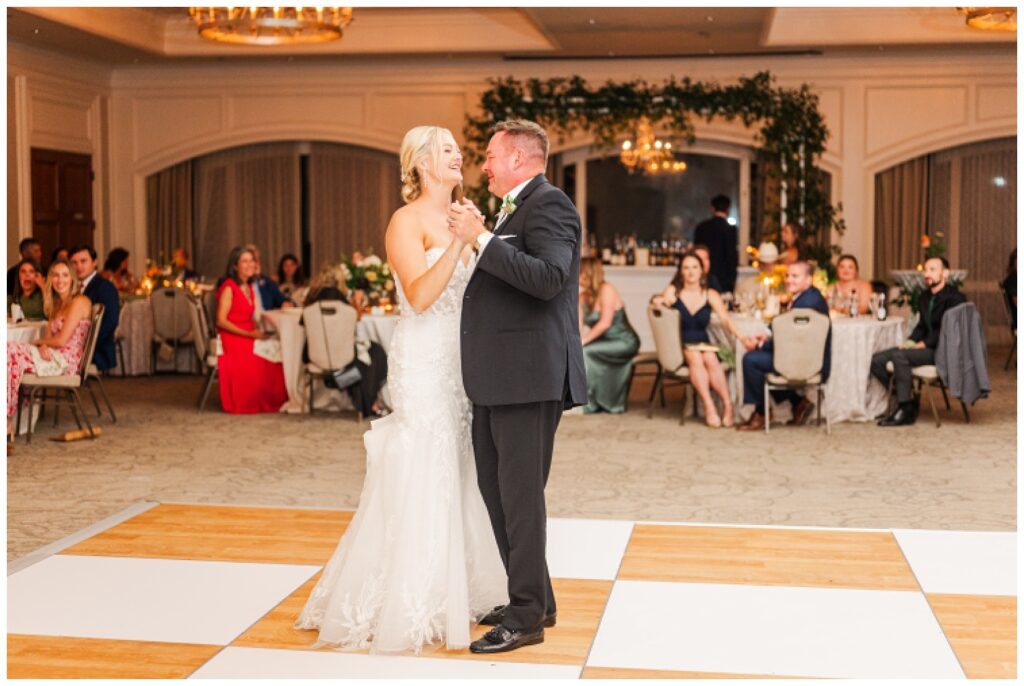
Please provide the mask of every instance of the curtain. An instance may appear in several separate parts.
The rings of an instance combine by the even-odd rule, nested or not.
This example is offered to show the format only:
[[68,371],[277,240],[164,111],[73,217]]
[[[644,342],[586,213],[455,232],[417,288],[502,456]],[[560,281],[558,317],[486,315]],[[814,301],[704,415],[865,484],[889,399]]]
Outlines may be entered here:
[[185,248],[190,255],[194,255],[192,204],[192,186],[193,170],[192,161],[190,160],[151,175],[146,179],[147,233],[148,256],[157,259],[162,255],[165,260],[170,260],[174,249],[180,247]]
[[951,212],[956,212],[950,222],[955,228],[951,236],[949,255],[953,266],[968,270],[968,277],[963,290],[968,299],[976,304],[987,329],[987,338],[994,343],[1009,343],[1011,339],[1005,320],[1000,283],[1005,276],[1010,253],[1016,245],[1016,139],[1001,139],[960,147],[942,155],[952,157],[950,164],[958,168],[960,182]]
[[274,143],[242,147],[197,158],[194,162],[194,188],[196,265],[201,274],[214,277],[224,274],[227,256],[232,247],[252,242],[259,248],[262,272],[269,275],[276,272],[278,258],[285,253],[301,254],[301,188],[299,147],[297,143]]
[[353,146],[325,143],[315,143],[310,146],[307,187],[310,253],[309,272],[316,273],[322,263],[339,259],[342,254],[350,254],[355,251],[372,252],[385,259],[385,232],[392,213],[402,205],[399,162],[396,155]]
[[929,166],[927,157],[921,157],[876,174],[875,183],[875,233],[874,278],[888,281],[892,269],[913,269],[921,259],[920,238],[927,228]]

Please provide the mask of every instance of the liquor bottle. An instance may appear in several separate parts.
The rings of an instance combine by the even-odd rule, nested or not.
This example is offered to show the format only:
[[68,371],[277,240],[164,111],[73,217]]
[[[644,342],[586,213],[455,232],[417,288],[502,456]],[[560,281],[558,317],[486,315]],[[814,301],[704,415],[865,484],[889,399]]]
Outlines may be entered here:
[[850,307],[849,314],[851,318],[857,317],[858,313],[858,301],[856,291],[855,289],[851,290],[850,303]]
[[879,296],[878,306],[876,310],[876,316],[879,321],[883,321],[887,318],[887,313],[885,304],[886,296],[883,292]]
[[628,266],[635,266],[635,249],[636,243],[635,234],[630,236],[627,243],[625,264]]

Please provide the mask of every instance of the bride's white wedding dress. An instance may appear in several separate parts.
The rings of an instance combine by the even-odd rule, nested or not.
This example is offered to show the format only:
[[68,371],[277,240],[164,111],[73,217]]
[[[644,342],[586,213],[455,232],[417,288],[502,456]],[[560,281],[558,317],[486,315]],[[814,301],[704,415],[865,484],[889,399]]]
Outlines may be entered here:
[[[417,314],[409,304],[396,277],[396,286],[401,315],[392,337],[388,357],[388,381],[394,413],[374,422],[363,437],[367,454],[366,475],[357,511],[295,624],[296,628],[321,630],[316,646],[326,645],[377,652],[420,651],[423,645],[445,641],[449,649],[465,648],[469,644],[471,626],[494,607],[508,602],[506,576],[478,486],[471,437],[471,406],[463,388],[460,357],[460,322],[462,297],[473,270],[460,262],[445,290],[429,309]],[[429,267],[441,258],[444,248],[433,248],[426,255]]]

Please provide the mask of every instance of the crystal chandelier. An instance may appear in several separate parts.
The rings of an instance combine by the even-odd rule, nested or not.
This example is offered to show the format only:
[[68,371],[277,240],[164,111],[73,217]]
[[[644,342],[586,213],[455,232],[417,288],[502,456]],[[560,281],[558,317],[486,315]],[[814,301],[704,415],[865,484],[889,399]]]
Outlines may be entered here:
[[352,21],[352,7],[189,7],[189,14],[196,25],[200,36],[212,41],[248,45],[285,45],[319,43],[341,39],[344,28]]
[[622,164],[632,173],[645,173],[651,175],[671,173],[679,173],[686,170],[686,163],[674,159],[671,143],[661,141],[655,137],[648,119],[642,118],[638,124],[636,142],[628,140],[623,142],[619,157]]
[[1017,27],[1016,20],[1016,8],[1012,7],[958,7],[957,11],[966,16],[967,25],[978,29],[1016,32]]

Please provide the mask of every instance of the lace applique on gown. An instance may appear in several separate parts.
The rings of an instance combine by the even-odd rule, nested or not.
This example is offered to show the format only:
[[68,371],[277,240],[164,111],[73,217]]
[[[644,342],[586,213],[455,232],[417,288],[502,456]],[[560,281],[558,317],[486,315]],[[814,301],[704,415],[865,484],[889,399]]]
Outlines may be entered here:
[[[397,296],[402,311],[388,351],[389,385],[394,413],[374,422],[364,436],[367,458],[366,475],[357,511],[295,624],[298,629],[320,629],[317,647],[325,645],[376,652],[420,652],[423,645],[444,642],[449,649],[462,649],[469,645],[471,626],[495,606],[507,603],[507,580],[477,481],[471,437],[471,406],[462,384],[459,336],[462,298],[473,269],[460,263],[444,292],[426,312],[414,313],[396,277]],[[439,260],[444,249],[436,248],[427,252],[428,266]]]

